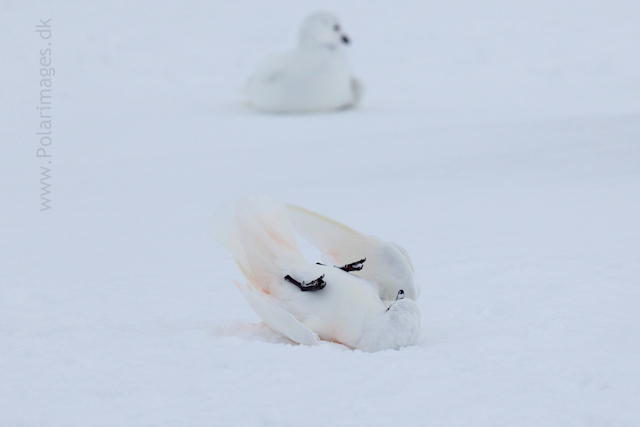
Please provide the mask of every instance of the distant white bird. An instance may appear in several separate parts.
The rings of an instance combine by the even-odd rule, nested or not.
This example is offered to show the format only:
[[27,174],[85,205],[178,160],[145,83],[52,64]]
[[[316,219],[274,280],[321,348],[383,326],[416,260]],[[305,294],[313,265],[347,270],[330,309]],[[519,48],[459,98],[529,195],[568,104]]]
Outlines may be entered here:
[[318,339],[337,342],[363,351],[376,351],[416,344],[420,336],[420,312],[414,301],[404,297],[403,292],[399,291],[396,300],[387,305],[381,301],[375,288],[368,281],[337,267],[314,264],[306,260],[299,251],[285,205],[278,200],[267,196],[254,196],[241,199],[219,210],[214,219],[213,227],[214,237],[230,251],[248,283],[236,283],[250,305],[269,327],[290,339],[302,344],[315,345]]
[[337,17],[328,12],[318,12],[308,17],[302,24],[299,33],[298,47],[290,52],[269,57],[260,64],[254,74],[249,78],[245,89],[248,102],[253,108],[267,112],[292,113],[319,112],[356,106],[362,94],[362,86],[357,79],[352,77],[344,45],[349,43],[349,39],[343,32]]
[[328,261],[336,265],[348,265],[361,260],[365,262],[351,273],[366,280],[374,286],[383,302],[387,304],[395,299],[399,291],[403,290],[406,297],[415,301],[419,297],[420,289],[415,280],[412,262],[406,250],[394,242],[388,242],[376,237],[363,234],[337,221],[314,212],[292,205],[287,205],[290,218],[295,231],[329,257]]

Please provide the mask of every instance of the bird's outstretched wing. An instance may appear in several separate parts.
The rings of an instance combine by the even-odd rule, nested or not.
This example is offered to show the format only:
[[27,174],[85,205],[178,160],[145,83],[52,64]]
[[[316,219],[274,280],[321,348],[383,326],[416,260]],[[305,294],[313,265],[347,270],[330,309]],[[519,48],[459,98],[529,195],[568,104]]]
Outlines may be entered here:
[[406,251],[397,244],[384,241],[376,237],[363,234],[335,220],[309,210],[293,205],[287,205],[288,213],[295,231],[326,255],[330,256],[337,266],[353,263],[366,258],[362,270],[350,272],[368,281],[378,290],[380,298],[384,301],[393,301],[397,297],[398,291],[402,289],[408,297],[414,300],[419,296],[419,290],[415,284],[412,263]]

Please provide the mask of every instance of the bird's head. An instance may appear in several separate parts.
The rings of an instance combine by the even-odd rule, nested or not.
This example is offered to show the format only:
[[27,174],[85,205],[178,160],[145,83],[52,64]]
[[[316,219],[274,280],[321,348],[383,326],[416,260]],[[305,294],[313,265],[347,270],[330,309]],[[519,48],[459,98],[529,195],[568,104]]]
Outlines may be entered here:
[[404,346],[416,344],[420,340],[421,330],[420,310],[414,301],[404,297],[404,292],[400,289],[397,299],[391,303],[385,311],[377,314],[367,326],[357,347],[366,351],[377,351],[387,349],[398,349]]
[[348,37],[342,30],[342,27],[337,17],[329,12],[316,12],[305,19],[300,28],[299,35],[299,42],[302,47],[311,47],[326,46],[333,47],[351,43]]

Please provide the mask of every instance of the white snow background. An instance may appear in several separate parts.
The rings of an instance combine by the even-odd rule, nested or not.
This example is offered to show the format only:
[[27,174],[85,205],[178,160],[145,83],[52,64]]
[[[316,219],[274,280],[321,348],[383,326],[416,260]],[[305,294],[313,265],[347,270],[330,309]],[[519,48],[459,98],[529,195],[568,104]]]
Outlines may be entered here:
[[[507,1],[295,2],[45,2],[7,0],[0,3],[0,426],[640,426],[640,2],[630,1]],[[410,253],[421,285],[423,342],[418,346],[370,354],[329,344],[314,348],[292,345],[264,328],[230,280],[240,277],[231,257],[208,236],[209,220],[218,205],[247,193],[268,193],[335,218],[364,232],[401,243]],[[240,88],[255,64],[268,53],[292,47],[299,22],[317,8],[336,11],[353,42],[349,57],[366,90],[361,108],[332,114],[289,116],[257,114],[243,107]],[[51,41],[53,78],[51,165],[37,158],[40,50]],[[41,165],[51,168],[50,209],[41,212]],[[52,19],[52,38],[45,42],[34,30],[40,19]]]

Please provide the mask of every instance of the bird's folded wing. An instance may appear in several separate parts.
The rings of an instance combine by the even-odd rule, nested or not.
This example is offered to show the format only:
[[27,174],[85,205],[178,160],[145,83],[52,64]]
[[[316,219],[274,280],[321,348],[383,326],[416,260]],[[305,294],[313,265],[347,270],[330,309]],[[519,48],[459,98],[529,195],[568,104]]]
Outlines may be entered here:
[[257,289],[250,284],[244,285],[240,282],[234,281],[234,282],[250,305],[263,321],[273,330],[283,335],[291,340],[304,345],[317,345],[319,340],[316,334],[298,320],[292,315],[277,305],[272,301],[272,297]]

